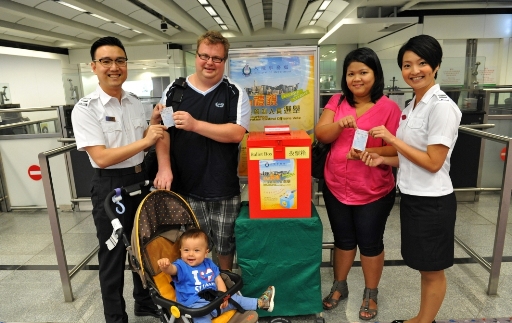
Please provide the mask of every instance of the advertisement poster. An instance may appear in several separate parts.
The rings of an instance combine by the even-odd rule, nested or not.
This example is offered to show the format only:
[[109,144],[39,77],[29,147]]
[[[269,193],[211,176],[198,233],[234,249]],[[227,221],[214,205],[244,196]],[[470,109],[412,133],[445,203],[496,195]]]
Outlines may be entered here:
[[[313,137],[317,92],[315,79],[316,71],[316,59],[317,51],[316,47],[303,47],[294,49],[289,48],[271,50],[267,49],[237,50],[230,51],[228,71],[230,79],[242,87],[248,94],[251,106],[251,113],[250,132],[264,131],[264,125],[289,125],[291,130],[304,130]],[[240,158],[239,176],[247,176],[246,143],[246,138],[242,143]]]
[[259,165],[261,204],[261,210],[296,209],[295,197],[297,189],[297,171],[295,159],[278,159],[274,160],[260,160]]

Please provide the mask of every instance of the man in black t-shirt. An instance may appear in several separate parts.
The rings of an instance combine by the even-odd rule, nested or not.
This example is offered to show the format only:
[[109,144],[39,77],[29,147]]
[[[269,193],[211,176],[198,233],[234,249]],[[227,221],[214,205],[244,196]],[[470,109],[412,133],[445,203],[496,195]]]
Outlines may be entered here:
[[208,31],[198,39],[195,62],[196,70],[194,74],[188,76],[180,105],[175,110],[170,112],[173,93],[176,87],[174,83],[168,86],[157,108],[164,114],[172,113],[172,119],[164,139],[157,144],[158,172],[154,181],[154,186],[161,189],[170,189],[184,196],[191,206],[202,228],[210,237],[217,252],[220,269],[231,270],[235,248],[234,237],[234,223],[240,208],[240,190],[238,174],[239,145],[249,128],[250,108],[248,96],[244,90],[224,76],[225,64],[229,49],[229,41],[218,32]]

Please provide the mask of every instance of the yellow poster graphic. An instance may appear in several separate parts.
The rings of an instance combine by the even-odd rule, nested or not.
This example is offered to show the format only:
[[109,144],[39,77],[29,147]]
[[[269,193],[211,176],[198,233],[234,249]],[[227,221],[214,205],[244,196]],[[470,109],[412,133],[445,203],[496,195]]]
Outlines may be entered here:
[[297,209],[297,206],[295,200],[297,188],[297,166],[294,159],[276,159],[274,160],[260,160],[259,163],[260,190],[261,210]]

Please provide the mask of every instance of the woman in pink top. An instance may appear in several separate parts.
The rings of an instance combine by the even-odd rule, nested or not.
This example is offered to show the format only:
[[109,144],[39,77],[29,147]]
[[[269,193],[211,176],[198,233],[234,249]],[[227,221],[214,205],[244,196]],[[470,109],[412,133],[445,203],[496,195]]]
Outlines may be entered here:
[[[397,130],[401,112],[397,104],[383,95],[384,83],[383,69],[375,52],[368,48],[359,48],[349,53],[345,58],[343,68],[342,89],[344,96],[334,95],[327,104],[315,128],[316,139],[324,143],[331,143],[331,149],[328,155],[324,171],[325,183],[323,190],[323,197],[334,237],[334,281],[330,294],[323,299],[323,307],[327,310],[335,308],[341,300],[348,296],[347,277],[356,255],[357,247],[359,247],[361,263],[365,280],[363,299],[359,314],[360,319],[371,320],[377,315],[377,300],[378,286],[384,265],[384,251],[383,236],[386,222],[395,200],[395,183],[391,167],[387,166],[371,168],[366,166],[360,159],[360,152],[352,148],[354,137],[357,129],[367,131],[378,125],[384,125],[393,132]],[[385,155],[397,154],[395,150],[380,139],[368,137],[365,150]]]

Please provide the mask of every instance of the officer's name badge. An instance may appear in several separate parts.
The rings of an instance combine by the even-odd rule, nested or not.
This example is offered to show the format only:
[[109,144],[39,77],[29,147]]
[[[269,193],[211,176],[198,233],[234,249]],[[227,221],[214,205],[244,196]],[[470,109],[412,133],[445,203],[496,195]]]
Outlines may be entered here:
[[106,121],[115,122],[115,117],[111,116],[107,116],[105,117]]

